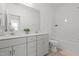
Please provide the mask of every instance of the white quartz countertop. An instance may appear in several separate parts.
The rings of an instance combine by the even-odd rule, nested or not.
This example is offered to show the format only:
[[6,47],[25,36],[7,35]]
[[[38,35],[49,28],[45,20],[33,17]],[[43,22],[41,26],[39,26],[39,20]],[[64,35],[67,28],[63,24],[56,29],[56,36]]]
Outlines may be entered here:
[[6,35],[0,36],[0,40],[11,39],[16,38],[25,37],[37,35],[48,34],[46,33],[39,33],[27,34],[20,33],[18,34],[10,35]]

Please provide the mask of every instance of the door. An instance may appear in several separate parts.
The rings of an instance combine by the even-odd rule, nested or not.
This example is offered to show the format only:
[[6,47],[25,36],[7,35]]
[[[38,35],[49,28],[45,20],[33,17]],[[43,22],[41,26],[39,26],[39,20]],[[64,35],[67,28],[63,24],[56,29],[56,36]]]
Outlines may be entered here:
[[26,56],[27,55],[27,51],[26,44],[22,44],[20,45],[14,46],[12,49],[14,57],[15,56]]
[[2,48],[4,49],[0,49],[0,56],[11,56],[12,54],[11,49],[9,48]]

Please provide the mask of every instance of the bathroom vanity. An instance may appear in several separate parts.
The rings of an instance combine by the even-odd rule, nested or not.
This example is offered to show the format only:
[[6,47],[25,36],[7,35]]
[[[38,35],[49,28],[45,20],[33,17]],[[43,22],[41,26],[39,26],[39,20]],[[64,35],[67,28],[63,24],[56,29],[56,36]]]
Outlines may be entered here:
[[10,35],[0,36],[0,56],[42,56],[47,54],[48,52],[48,42],[49,38],[48,34],[44,33],[37,33],[35,34],[21,34],[15,35],[17,34],[13,35]]
[[[10,3],[12,4],[6,3],[2,3],[4,4],[0,4],[0,56],[42,56],[47,54],[48,52],[48,47],[49,49],[48,45],[48,41],[49,39],[48,34],[44,33],[37,33],[40,32],[40,11],[30,7],[26,6],[22,4],[16,3]],[[30,29],[30,33],[36,33],[34,34],[21,34],[23,33],[24,29],[25,29],[28,28]],[[10,33],[8,34],[4,35],[6,34],[4,33]],[[22,33],[20,33],[21,31]],[[20,34],[17,34],[18,33]]]

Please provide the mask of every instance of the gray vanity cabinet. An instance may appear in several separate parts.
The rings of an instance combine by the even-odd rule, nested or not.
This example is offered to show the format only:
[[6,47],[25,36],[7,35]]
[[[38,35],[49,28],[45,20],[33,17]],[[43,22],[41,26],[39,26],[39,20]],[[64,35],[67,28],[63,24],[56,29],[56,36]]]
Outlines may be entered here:
[[15,46],[12,48],[13,52],[13,56],[26,56],[27,54],[26,44],[22,44]]
[[26,48],[26,44],[22,44],[20,45],[14,46],[7,48],[0,49],[0,56],[26,56],[27,55],[26,50],[27,52]]
[[28,42],[28,56],[36,56],[36,36],[30,36],[27,38]]
[[37,55],[40,56],[44,55],[48,53],[48,47],[49,49],[48,44],[48,35],[46,34],[42,35],[38,35],[37,38]]
[[3,48],[1,49],[0,50],[0,56],[11,56],[12,55],[11,52],[11,48]]
[[31,35],[19,37],[15,36],[17,37],[13,36],[15,37],[12,36],[12,38],[7,38],[0,40],[0,56],[42,56],[48,53],[48,47],[49,49],[48,44],[48,34],[38,34],[34,35]]
[[40,35],[30,36],[26,39],[28,40],[28,45],[27,43],[28,47],[28,50],[27,48],[28,54],[28,56],[37,56],[35,55],[40,56],[42,56],[48,53],[48,47],[49,49],[48,44],[48,34],[44,34]]
[[49,41],[48,38],[49,40],[48,34],[44,34],[46,35],[43,35],[42,40],[43,38],[43,55],[46,55],[48,53],[49,47],[49,43],[48,45]]
[[0,41],[0,56],[3,56],[1,55],[6,56],[26,56],[27,54],[27,47],[26,49],[27,46],[26,41],[26,37],[22,37],[24,38],[17,38],[11,39],[13,38],[9,39],[8,39]]

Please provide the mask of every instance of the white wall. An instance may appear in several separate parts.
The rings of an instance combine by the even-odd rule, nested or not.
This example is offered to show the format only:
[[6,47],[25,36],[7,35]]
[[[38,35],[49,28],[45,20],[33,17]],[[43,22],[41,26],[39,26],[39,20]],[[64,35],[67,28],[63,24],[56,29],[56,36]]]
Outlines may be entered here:
[[12,3],[9,3],[5,4],[6,9],[5,7],[7,14],[11,14],[15,15],[20,16],[20,29],[22,32],[24,28],[30,28],[31,29],[31,33],[32,31],[33,33],[40,30],[40,12],[37,10],[33,8],[25,6],[21,4],[16,3],[10,4]]
[[[77,8],[79,5],[79,4],[63,4],[65,3],[61,4],[57,4],[56,2],[56,4],[46,3],[48,4],[44,3],[36,3],[38,4],[34,4],[34,7],[39,10],[40,10],[40,18],[41,16],[40,26],[41,32],[47,32],[51,35],[49,36],[55,39],[57,39],[61,40],[59,39],[66,40],[79,39],[78,34],[79,36],[78,32],[79,28],[78,24],[79,22],[78,18],[79,20],[79,16],[78,12],[79,14],[79,9]],[[64,21],[66,17],[67,20],[68,18],[68,22],[67,23]],[[53,26],[56,25],[57,23],[58,27]]]
[[[79,25],[78,27],[79,23],[79,9],[77,8],[79,5],[79,4],[67,4],[63,5],[59,8],[56,10],[56,24],[60,25],[56,28],[56,39],[60,39],[61,41],[61,39],[64,40],[68,40],[79,39]],[[68,21],[66,23],[65,21],[65,17]]]
[[[36,8],[40,10],[41,22],[40,26],[41,24],[41,31],[43,32],[47,32],[51,35],[49,36],[55,39],[60,41],[61,46],[64,46],[62,47],[66,49],[64,50],[69,50],[71,52],[75,54],[76,53],[78,53],[79,55],[79,45],[78,47],[79,43],[79,4],[63,4],[65,3],[61,4],[46,4],[42,3],[44,4],[36,4],[35,7]],[[58,26],[57,27],[53,26],[57,24]],[[67,22],[65,22],[65,19],[67,19]]]
[[[61,6],[62,7],[57,8],[56,13],[56,24],[58,24],[58,27],[56,29],[56,39],[60,41],[60,44],[66,49],[64,50],[69,50],[71,52],[75,55],[77,55],[78,54],[79,56],[79,45],[78,47],[79,43],[79,4],[65,4]],[[65,17],[68,21],[66,23],[65,21]]]
[[39,11],[40,9],[40,28],[41,32],[45,32],[49,33],[50,37],[51,38],[55,38],[55,27],[54,29],[55,21],[55,6],[50,5],[52,4],[46,3],[35,3],[34,6],[34,8],[38,9]]

